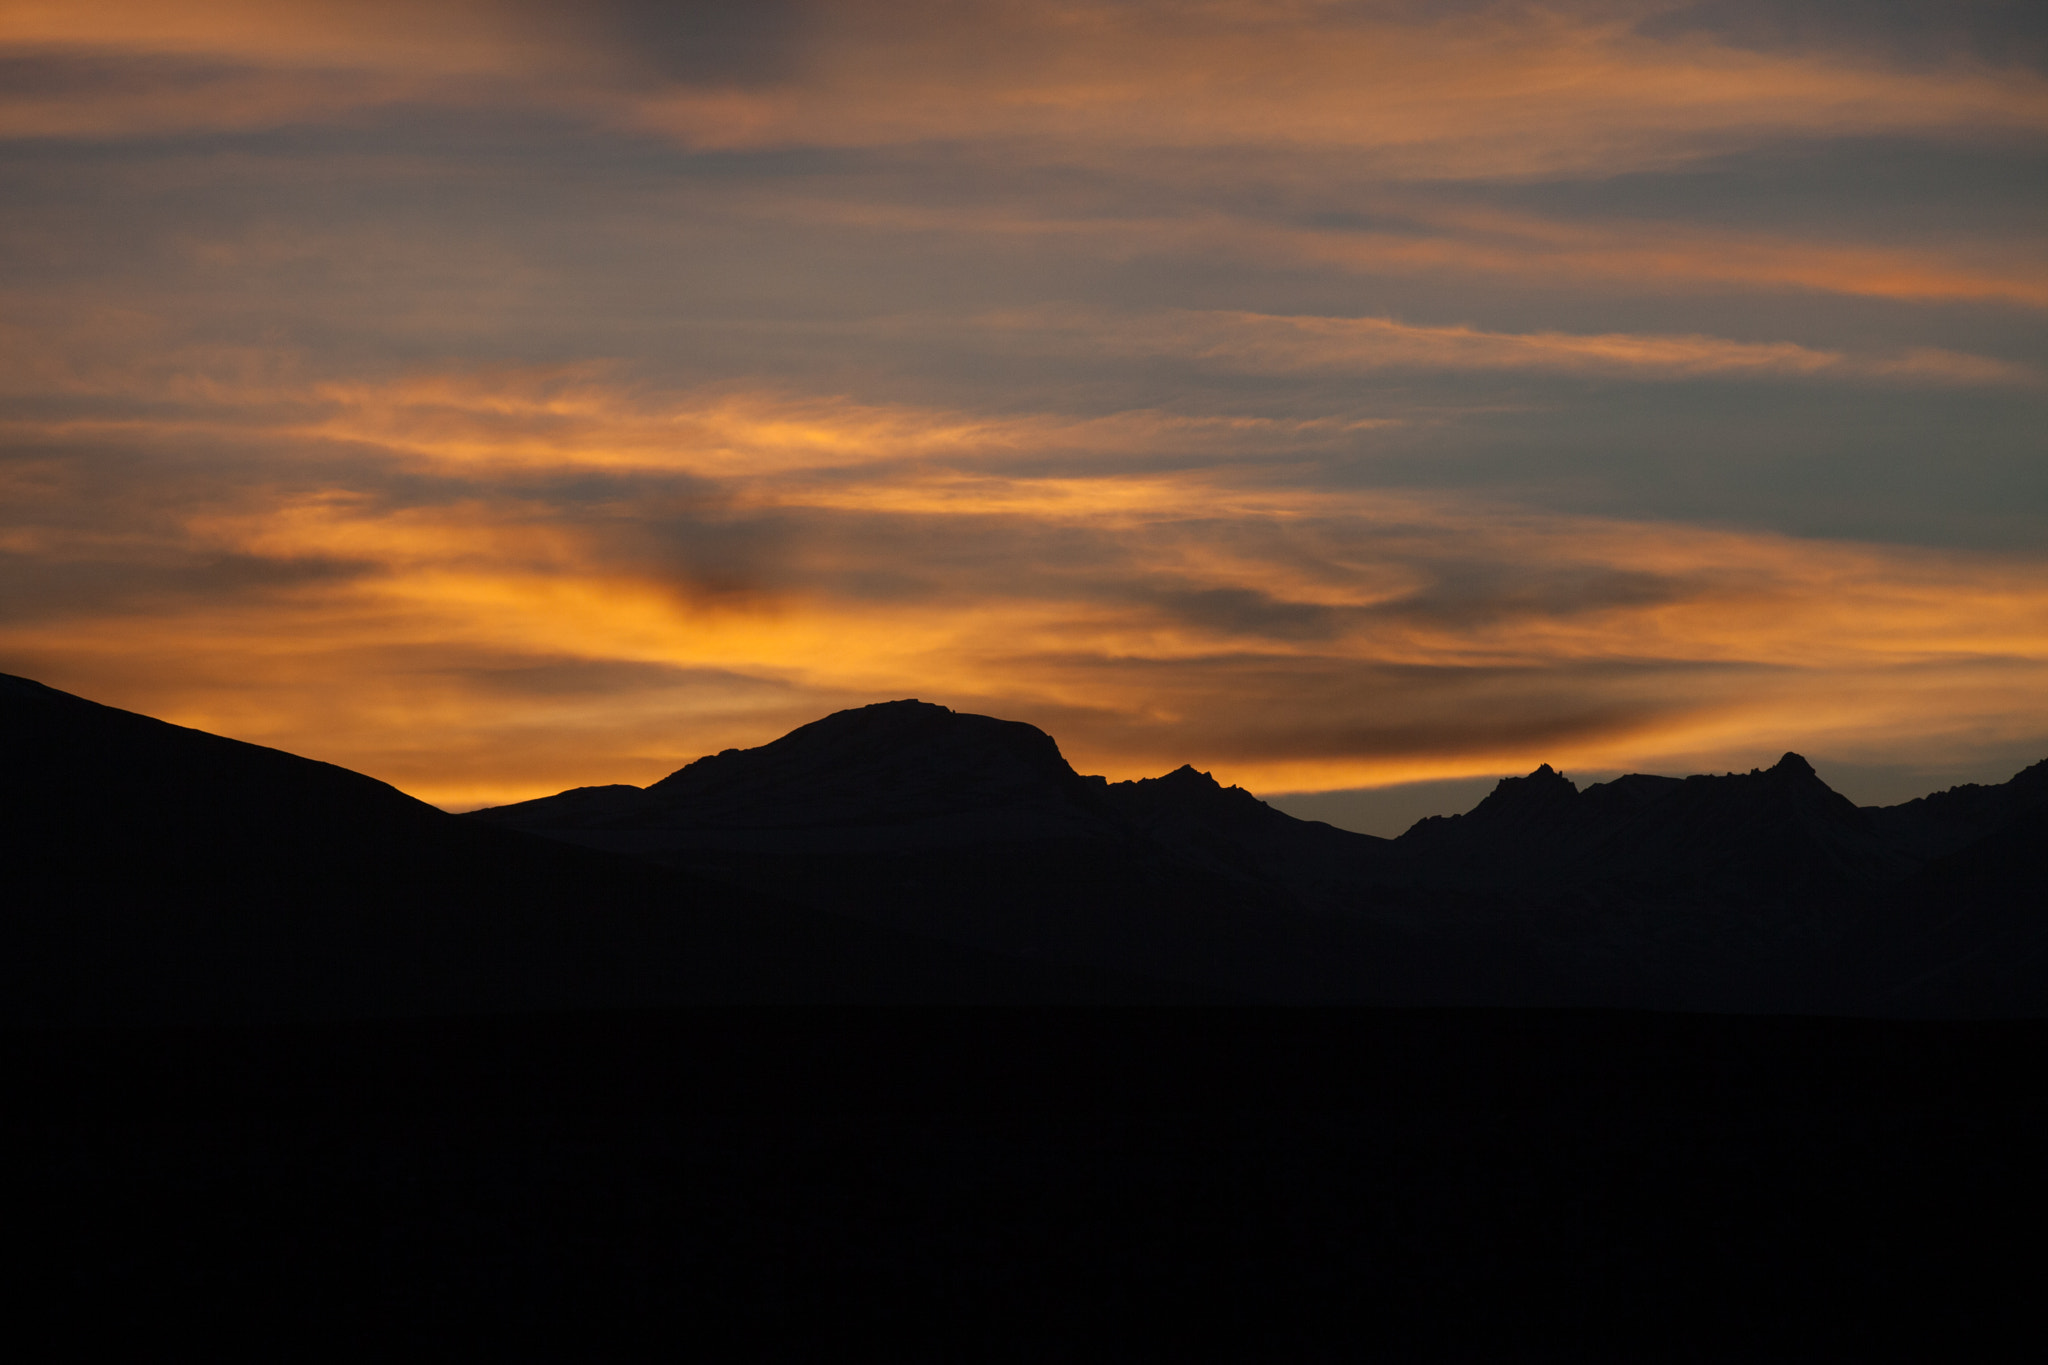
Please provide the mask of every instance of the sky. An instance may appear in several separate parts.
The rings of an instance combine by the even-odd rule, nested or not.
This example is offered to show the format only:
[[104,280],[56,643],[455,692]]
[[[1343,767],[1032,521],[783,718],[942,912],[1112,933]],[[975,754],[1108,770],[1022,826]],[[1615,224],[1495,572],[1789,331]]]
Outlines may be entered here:
[[1150,777],[1187,762],[1297,810],[1383,833],[1544,761],[1578,775],[1747,770],[1794,748],[1861,802],[2003,777],[2048,753],[2048,19],[2039,4],[1617,0],[1531,4],[1187,1],[703,5],[404,0],[0,1],[0,667],[100,701],[358,769],[453,810],[664,774],[703,753],[762,743],[835,709],[907,696],[1040,725],[1083,772]]

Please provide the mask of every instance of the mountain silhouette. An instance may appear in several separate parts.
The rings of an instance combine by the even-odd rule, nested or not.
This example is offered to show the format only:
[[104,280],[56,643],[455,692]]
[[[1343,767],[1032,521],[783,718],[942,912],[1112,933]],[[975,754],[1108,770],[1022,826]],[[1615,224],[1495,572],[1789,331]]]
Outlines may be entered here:
[[[1927,1283],[1948,1345],[2015,1339],[1998,1314],[2029,1300],[2012,1233],[2034,1226],[2038,1114],[2022,1108],[2048,1016],[2048,768],[1875,811],[1851,807],[1794,755],[1753,773],[1576,784],[1548,766],[1503,782],[1471,811],[1383,840],[1294,819],[1190,766],[1131,783],[1078,775],[1036,728],[904,701],[831,715],[768,745],[705,757],[650,787],[593,786],[470,816],[448,816],[362,774],[138,716],[0,675],[0,1053],[21,1148],[11,1204],[31,1300],[85,1302],[51,1333],[68,1345],[107,1301],[217,1337],[222,1285],[290,1332],[428,1302],[448,1335],[573,1324],[572,1352],[648,1305],[749,1344],[797,1305],[828,1354],[866,1326],[899,1353],[904,1302],[951,1312],[980,1332],[1114,1285],[1076,1337],[1113,1341],[1139,1308],[1225,1339],[1237,1320],[1307,1321],[1334,1293],[1359,1320],[1410,1313],[1407,1355],[1442,1347],[1437,1309],[1494,1322],[1477,1354],[1515,1354],[1573,1304],[1598,1355],[1656,1355],[1675,1321],[1710,1321],[1695,1296],[1824,1307],[1809,1355],[1842,1355],[1838,1319],[1890,1344],[1869,1303]],[[1197,1003],[1422,1006],[1366,1009],[760,1009],[755,1006]],[[1501,1319],[1503,1268],[1537,1267],[1539,1312]],[[1771,1330],[1709,1340],[1731,1356],[1785,1349]],[[1658,1280],[1642,1272],[1670,1244],[1705,1249]]]
[[1729,895],[1761,896],[1812,895],[1895,878],[1912,868],[1912,860],[1885,841],[1871,817],[1825,785],[1802,756],[1788,752],[1771,768],[1740,774],[1692,777],[1662,787],[1583,852],[1573,864],[1580,877],[1630,881],[1639,885],[1693,885]]
[[1470,870],[1522,877],[1534,870],[1554,870],[1568,865],[1623,829],[1636,816],[1679,784],[1676,779],[1634,774],[1582,790],[1545,763],[1523,778],[1505,778],[1468,814],[1423,818],[1401,836],[1402,851],[1417,857],[1464,860]]
[[1545,764],[1527,777],[1505,779],[1470,814],[1422,820],[1401,837],[1403,850],[1421,858],[1462,859],[1473,874],[1523,880],[1533,877],[1578,883],[1623,882],[1640,887],[1693,885],[1749,895],[1800,894],[1898,877],[1916,861],[1866,813],[1827,787],[1801,755],[1787,752],[1771,769],[1679,779],[1636,774],[1581,789]]
[[[2041,982],[2048,976],[2048,802],[2039,799],[2042,764],[2036,764],[2002,787],[2010,815],[1983,836],[1918,868],[1884,897],[1882,919],[1887,935],[1880,950],[1887,960],[1906,967],[1881,1001],[1884,1011],[1936,1015],[1955,1013],[2022,1015],[2041,1013],[2048,999]],[[1984,799],[1974,794],[1964,799],[1976,804]]]
[[588,832],[592,845],[651,852],[710,845],[805,851],[929,848],[988,841],[1113,835],[1114,817],[1102,798],[1106,783],[1082,778],[1067,764],[1050,736],[1027,724],[953,712],[944,707],[908,699],[847,710],[801,727],[768,745],[703,757],[642,790],[619,786],[583,789],[474,814],[481,821],[518,828]]
[[1993,785],[1966,784],[1885,808],[1866,808],[1875,826],[1894,847],[1912,856],[1932,860],[1957,852],[2023,817],[2029,811],[2048,804],[2048,759],[2030,766],[2005,783]]
[[1422,821],[1393,841],[1295,819],[1191,766],[1125,783],[1078,774],[1038,728],[907,700],[829,715],[761,747],[705,756],[651,785],[589,787],[456,817],[348,770],[134,715],[0,674],[0,751],[9,771],[0,817],[10,835],[5,1006],[17,1020],[340,1017],[751,1001],[828,1002],[1243,1000],[1394,1005],[1586,1006],[1735,1011],[1942,1014],[2026,1013],[2048,1008],[2047,763],[2000,785],[1956,788],[1895,807],[1858,809],[1793,753],[1766,770],[1679,778],[1637,774],[1582,788],[1548,765],[1500,784],[1469,813]]
[[1172,984],[1109,977],[1085,967],[1018,961],[849,920],[695,876],[449,815],[362,774],[89,702],[21,678],[0,674],[0,828],[7,830],[6,915],[0,929],[0,1022],[34,1023],[358,1017],[719,1003],[905,1003],[1181,1001],[1204,997]]
[[[2013,825],[2047,785],[2045,763],[1998,787],[1961,788],[1894,808],[1861,809],[1827,787],[1801,755],[1788,753],[1768,770],[1677,778],[1635,773],[1582,789],[1548,765],[1502,782],[1468,814],[1425,819],[1392,841],[1292,818],[1188,765],[1157,778],[1114,783],[1077,774],[1035,728],[906,700],[841,712],[761,747],[702,758],[647,788],[589,788],[473,814],[470,818],[656,860],[839,913],[976,946],[1190,979],[1259,998],[1413,1003],[1590,1004],[1757,1010],[1890,1008],[1919,974],[1928,918],[1898,908],[1935,893],[1930,851],[1955,854]],[[2020,848],[1998,876],[1968,880],[1968,903],[2009,907],[2038,884],[2040,858]],[[1922,989],[1911,1009],[1971,1009],[1957,984],[1937,1003]],[[2022,912],[1984,909],[1984,922]]]
[[1074,772],[1051,737],[1033,727],[914,701],[895,701],[839,712],[756,749],[731,750],[696,761],[644,789],[588,788],[472,813],[468,818],[693,870],[744,887],[904,931],[1013,955],[1090,963],[1110,971],[1184,980],[1215,990],[1284,998],[1319,998],[1332,988],[1293,978],[1318,974],[1329,959],[1303,947],[1326,933],[1296,890],[1303,874],[1386,843],[1293,818],[1189,768],[1160,779],[1113,784]]

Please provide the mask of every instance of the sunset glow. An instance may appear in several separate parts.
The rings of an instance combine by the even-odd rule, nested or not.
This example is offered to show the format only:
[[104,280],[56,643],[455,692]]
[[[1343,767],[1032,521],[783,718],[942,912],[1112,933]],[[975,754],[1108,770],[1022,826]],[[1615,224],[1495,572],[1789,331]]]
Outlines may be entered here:
[[1859,800],[2007,774],[2048,751],[2048,41],[1939,19],[1778,22],[1772,5],[1615,0],[1573,4],[562,5],[0,3],[0,131],[9,165],[0,302],[0,667],[103,701],[356,768],[454,809],[663,774],[706,752],[765,741],[836,708],[907,696],[1041,725],[1081,771],[1139,778],[1188,762],[1266,795],[1524,771],[1745,769],[1797,747]]

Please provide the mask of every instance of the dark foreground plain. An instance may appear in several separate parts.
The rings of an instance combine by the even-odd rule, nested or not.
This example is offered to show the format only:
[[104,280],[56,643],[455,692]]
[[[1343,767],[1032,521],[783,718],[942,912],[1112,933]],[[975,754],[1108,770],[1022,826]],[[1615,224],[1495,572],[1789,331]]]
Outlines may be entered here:
[[1565,1011],[740,1008],[292,1026],[15,1032],[4,1038],[14,1150],[9,1240],[24,1254],[12,1280],[42,1341],[63,1349],[141,1327],[187,1350],[257,1337],[361,1348],[405,1342],[528,1358],[588,1358],[657,1343],[719,1359],[1138,1359],[1829,1360],[1937,1350],[1944,1359],[2019,1359],[2037,1338],[2045,1027],[2031,1022],[1866,1021]]
[[[931,709],[870,708],[811,743],[724,757],[654,809],[615,789],[550,799],[554,836],[434,811],[367,777],[0,679],[7,845],[0,1043],[16,1332],[47,1356],[142,1332],[160,1354],[214,1354],[253,1335],[275,1350],[426,1344],[543,1359],[686,1349],[717,1358],[1831,1359],[1913,1351],[1974,1360],[2032,1355],[2048,1114],[2038,776],[1893,813],[1855,812],[1790,762],[1754,775],[1580,793],[1542,773],[1504,786],[1493,808],[1394,845],[1286,819],[1190,773],[1120,789],[1073,776],[1037,731]],[[1333,980],[1367,982],[1346,1007],[1245,1003],[1313,999]],[[1615,1007],[1641,997],[1724,1001],[1720,1011]]]

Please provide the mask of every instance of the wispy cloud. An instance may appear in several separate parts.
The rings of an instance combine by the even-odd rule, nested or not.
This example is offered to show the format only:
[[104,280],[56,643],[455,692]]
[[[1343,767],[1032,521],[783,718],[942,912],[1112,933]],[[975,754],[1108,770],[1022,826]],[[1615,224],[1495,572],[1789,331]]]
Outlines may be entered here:
[[[1182,755],[1259,786],[1350,785],[1536,761],[1598,766],[1719,747],[1777,725],[1867,738],[1930,689],[1970,696],[1954,723],[1997,724],[2048,671],[2048,576],[2039,562],[1533,512],[1470,496],[1302,486],[1255,464],[1146,472],[1144,457],[1177,452],[1191,428],[1145,415],[1060,425],[739,394],[666,408],[579,374],[421,376],[383,388],[323,383],[310,396],[376,423],[339,418],[243,433],[258,444],[342,443],[356,453],[345,466],[320,458],[252,487],[248,470],[223,469],[171,514],[149,505],[77,515],[98,487],[17,465],[15,554],[93,569],[104,590],[0,629],[0,649],[123,694],[236,658],[269,703],[227,729],[382,770],[448,802],[507,797],[576,780],[655,776],[692,752],[646,753],[649,699],[706,688],[745,705],[696,715],[694,747],[761,740],[808,705],[907,693],[1039,719],[1068,735],[1078,758],[1124,776]],[[585,745],[465,775],[387,753],[393,650],[436,702],[432,726],[477,750],[571,712]],[[1006,465],[1035,444],[1090,442],[1104,464],[1095,475],[1031,475]],[[545,696],[501,684],[539,667],[562,673]],[[633,705],[599,714],[623,685]]]
[[1528,177],[1664,165],[1791,131],[1808,136],[1907,128],[2041,128],[2048,123],[2048,81],[2029,71],[1957,66],[1935,72],[1890,70],[1861,61],[1715,45],[1697,33],[1674,43],[1647,37],[1638,24],[1661,6],[1477,6],[1438,12],[1411,6],[1017,3],[967,7],[920,5],[828,14],[804,83],[755,91],[684,91],[645,101],[639,118],[698,146],[873,145],[943,138],[1080,140],[1137,146],[1328,145],[1367,153],[1372,173],[1429,178]]
[[910,694],[1043,723],[1085,767],[1130,777],[1191,760],[1255,787],[1339,786],[1528,767],[1748,763],[1794,743],[1895,758],[1919,746],[1988,753],[2047,740],[2048,620],[2039,446],[2048,261],[2038,231],[2048,77],[1973,40],[1921,61],[1901,42],[1769,41],[1662,3],[727,5],[23,0],[0,6],[0,263],[0,666],[180,720],[350,763],[454,805],[662,773],[703,751],[762,740],[833,707]]
[[[37,83],[16,83],[13,127],[44,134],[197,125],[208,117],[219,127],[331,114],[347,86],[303,81],[306,73],[347,81],[363,107],[422,100],[562,106],[632,123],[705,147],[867,146],[946,140],[1032,139],[1132,146],[1319,145],[1370,153],[1375,174],[1534,177],[1661,165],[1771,136],[1900,130],[2048,128],[2048,80],[2029,70],[1956,62],[1932,71],[1874,65],[1868,52],[1763,51],[1719,42],[1702,30],[1659,39],[1644,24],[1668,4],[1478,5],[1440,11],[1414,5],[1101,3],[1094,0],[807,7],[746,22],[706,22],[703,6],[629,18],[643,5],[593,5],[570,12],[523,4],[251,4],[221,0],[177,6],[105,0],[92,4],[11,4],[0,18],[0,34],[41,66]],[[158,65],[121,74],[106,65],[140,51]],[[251,72],[291,72],[298,87],[260,83]],[[97,96],[65,105],[67,90]]]
[[1533,371],[1649,379],[1744,377],[1876,379],[1942,384],[2033,384],[2040,378],[2030,367],[1999,359],[1925,347],[1859,356],[1785,341],[1746,342],[1708,336],[1626,333],[1501,332],[1465,326],[1419,326],[1387,318],[1176,310],[1150,315],[1110,314],[1063,308],[1040,308],[983,316],[978,324],[999,332],[1033,337],[1042,345],[1124,355],[1177,356],[1236,371],[1280,375],[1396,369],[1434,371]]

